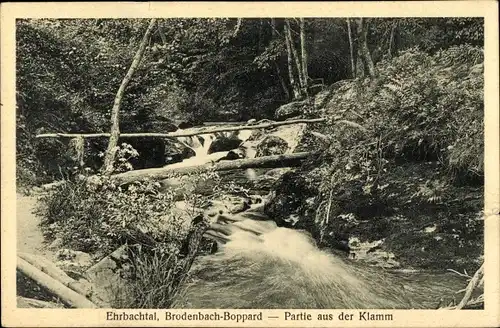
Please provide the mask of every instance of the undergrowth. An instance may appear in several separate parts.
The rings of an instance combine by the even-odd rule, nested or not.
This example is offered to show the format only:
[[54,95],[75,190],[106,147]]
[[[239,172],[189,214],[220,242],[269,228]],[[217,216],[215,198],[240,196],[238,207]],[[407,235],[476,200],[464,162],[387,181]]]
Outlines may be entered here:
[[[209,202],[210,196],[199,195],[197,191],[203,184],[212,183],[216,189],[220,180],[214,171],[184,176],[181,182],[180,177],[172,176],[173,180],[178,179],[181,185],[167,187],[162,183],[146,180],[133,182],[127,185],[118,185],[113,178],[99,175],[90,175],[91,171],[87,169],[82,169],[40,198],[38,213],[42,216],[41,228],[49,242],[59,238],[59,244],[71,249],[90,253],[95,259],[101,259],[123,245],[129,246],[133,270],[123,291],[120,292],[113,306],[129,308],[157,308],[168,307],[187,274],[199,248],[205,246],[202,236],[206,228],[206,219],[202,214],[202,210]],[[120,147],[115,165],[115,172],[130,170],[129,160],[137,156],[137,152],[128,144]],[[179,197],[183,200],[179,206]],[[133,295],[132,299],[125,295]]]
[[[389,178],[393,170],[406,163],[428,163],[438,167],[437,175],[415,183],[412,201],[430,204],[441,202],[452,185],[474,184],[481,187],[483,172],[483,52],[480,48],[464,45],[437,52],[433,56],[416,49],[411,49],[391,60],[384,60],[378,63],[379,76],[374,80],[360,79],[344,84],[333,96],[322,113],[331,121],[320,131],[331,138],[326,152],[315,162],[320,162],[308,175],[309,180],[318,184],[322,193],[327,194],[332,190],[341,191],[351,190],[374,201],[384,201],[384,197],[400,187]],[[364,129],[354,127],[339,120],[345,120],[361,125]]]

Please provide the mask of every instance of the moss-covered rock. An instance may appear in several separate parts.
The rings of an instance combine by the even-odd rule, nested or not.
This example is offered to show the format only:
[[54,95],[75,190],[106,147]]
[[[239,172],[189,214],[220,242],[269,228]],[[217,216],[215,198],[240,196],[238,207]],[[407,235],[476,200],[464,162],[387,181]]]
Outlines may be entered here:
[[256,157],[260,157],[274,155],[280,155],[285,153],[289,149],[288,142],[282,138],[275,136],[271,135],[264,138],[257,146],[256,153]]

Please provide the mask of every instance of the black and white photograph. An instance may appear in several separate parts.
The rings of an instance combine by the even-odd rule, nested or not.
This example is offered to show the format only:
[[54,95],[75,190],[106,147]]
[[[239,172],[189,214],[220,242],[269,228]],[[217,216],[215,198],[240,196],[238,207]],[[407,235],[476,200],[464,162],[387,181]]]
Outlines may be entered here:
[[[485,213],[485,22],[483,17],[281,16],[260,17],[50,18],[19,18],[15,20],[15,162],[16,307],[54,309],[115,309],[112,320],[128,319],[119,309],[352,309],[357,321],[393,321],[393,314],[376,310],[485,310],[485,218],[492,213]],[[306,313],[285,311],[280,320],[302,320]],[[263,313],[243,315],[246,323],[254,324]],[[313,315],[315,322],[332,320],[331,314]],[[155,312],[140,319],[158,320]],[[201,311],[194,320],[209,320]]]

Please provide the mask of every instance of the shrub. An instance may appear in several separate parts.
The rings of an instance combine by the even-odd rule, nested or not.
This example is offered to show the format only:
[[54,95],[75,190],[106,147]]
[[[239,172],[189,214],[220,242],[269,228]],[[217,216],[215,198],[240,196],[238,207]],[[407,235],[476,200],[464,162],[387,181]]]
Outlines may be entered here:
[[98,251],[106,253],[127,242],[144,244],[153,247],[170,244],[180,245],[189,228],[189,222],[185,222],[185,218],[170,215],[173,205],[173,198],[172,193],[160,191],[160,184],[149,182],[136,182],[125,188],[118,187],[106,177],[93,177],[83,178],[79,181],[68,181],[43,198],[41,211],[44,231],[49,239],[61,238],[64,245],[76,250],[92,253]]

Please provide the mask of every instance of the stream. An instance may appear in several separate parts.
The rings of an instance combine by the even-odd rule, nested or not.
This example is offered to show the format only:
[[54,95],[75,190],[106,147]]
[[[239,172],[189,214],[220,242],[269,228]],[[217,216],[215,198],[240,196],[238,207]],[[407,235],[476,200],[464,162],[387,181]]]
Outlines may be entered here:
[[[255,204],[247,211],[237,214],[219,213],[205,236],[217,242],[218,250],[213,254],[199,257],[192,266],[188,281],[177,297],[173,306],[179,308],[312,308],[320,309],[349,308],[408,309],[412,308],[431,309],[447,305],[454,297],[457,290],[465,287],[467,282],[464,278],[452,273],[432,273],[420,272],[414,273],[392,272],[344,258],[317,247],[314,241],[307,232],[277,226],[275,222],[263,214],[263,204]],[[198,137],[182,138],[181,142],[195,150],[196,156],[172,165],[179,166],[207,163],[224,157],[227,152],[208,154],[208,150],[216,135],[202,135],[203,144]],[[256,152],[245,141],[250,137],[250,131],[242,131],[238,136],[243,142],[242,147],[248,155]]]

